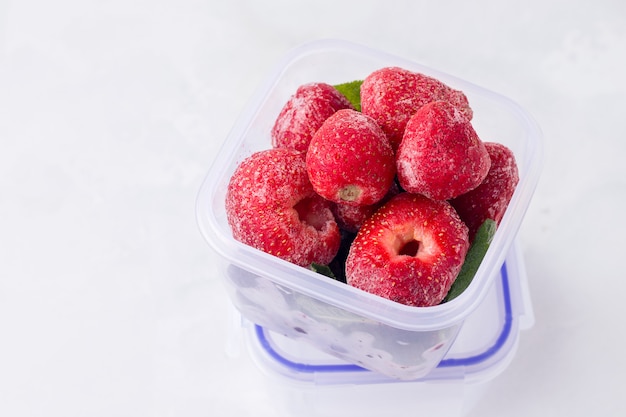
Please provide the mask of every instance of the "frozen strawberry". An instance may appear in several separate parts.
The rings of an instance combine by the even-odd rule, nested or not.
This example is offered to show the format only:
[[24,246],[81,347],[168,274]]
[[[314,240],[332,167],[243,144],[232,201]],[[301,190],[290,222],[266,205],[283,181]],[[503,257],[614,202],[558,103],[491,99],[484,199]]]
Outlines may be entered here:
[[381,126],[389,138],[394,150],[398,147],[409,119],[422,106],[433,101],[447,101],[459,109],[462,114],[470,121],[473,114],[466,97],[463,92],[454,89],[434,78],[423,74],[396,67],[386,67],[373,72],[364,79],[361,88],[361,111],[375,119]]
[[459,109],[446,101],[437,101],[425,105],[412,116],[406,127],[404,135],[396,154],[397,171],[399,183],[406,191],[423,194],[433,199],[446,200],[459,196],[477,187],[487,175],[490,165],[489,154],[471,124]]
[[486,219],[492,219],[499,225],[519,181],[519,173],[513,152],[503,144],[491,142],[485,142],[485,146],[490,156],[491,166],[485,180],[476,188],[452,200],[451,204],[455,207],[461,218],[468,225],[471,241],[473,239],[478,229]]
[[305,152],[313,135],[326,119],[338,110],[343,109],[354,108],[347,98],[331,85],[324,83],[311,83],[300,86],[285,104],[278,116],[271,131],[272,143],[274,147],[289,147]]
[[365,205],[358,206],[341,203],[333,204],[332,210],[338,225],[341,229],[349,232],[356,233],[367,219],[379,208],[379,204]]
[[328,202],[315,193],[308,179],[303,153],[289,148],[274,148],[255,153],[244,160],[236,169],[228,185],[226,199],[226,209],[227,219],[235,239],[256,248],[301,266],[307,266],[313,263],[328,264],[336,254],[339,248],[341,236]]
[[399,187],[394,180],[386,196],[380,201],[371,205],[363,205],[357,206],[344,203],[337,203],[332,206],[332,210],[338,225],[342,230],[353,233],[357,232],[365,221],[387,201],[400,192]]
[[460,270],[469,247],[467,226],[463,223],[452,206],[447,201],[433,200],[420,194],[402,193],[394,197],[375,213],[361,228],[352,244],[346,262],[346,278],[348,284],[379,296],[410,306],[432,306],[440,303],[446,295]]
[[393,182],[396,170],[393,150],[385,134],[373,119],[355,110],[345,109],[336,112],[325,121],[312,138],[306,156],[306,165],[310,180],[316,192],[330,201],[354,205],[370,205],[376,203],[385,196]]

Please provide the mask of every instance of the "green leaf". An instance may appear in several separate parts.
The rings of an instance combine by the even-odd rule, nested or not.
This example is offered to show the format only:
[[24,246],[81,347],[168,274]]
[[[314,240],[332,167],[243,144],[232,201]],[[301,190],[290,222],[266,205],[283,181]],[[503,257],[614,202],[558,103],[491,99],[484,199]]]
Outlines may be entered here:
[[361,107],[360,88],[363,81],[361,80],[357,80],[353,81],[335,85],[333,86],[348,99],[352,104],[356,110],[361,111]]
[[335,279],[335,276],[332,271],[330,267],[327,265],[313,263],[310,265],[310,269],[315,272],[331,278]]
[[447,295],[442,302],[450,301],[459,295],[469,286],[475,275],[490,245],[496,230],[497,225],[495,221],[491,219],[486,219],[478,230],[466,256],[465,260],[460,272]]

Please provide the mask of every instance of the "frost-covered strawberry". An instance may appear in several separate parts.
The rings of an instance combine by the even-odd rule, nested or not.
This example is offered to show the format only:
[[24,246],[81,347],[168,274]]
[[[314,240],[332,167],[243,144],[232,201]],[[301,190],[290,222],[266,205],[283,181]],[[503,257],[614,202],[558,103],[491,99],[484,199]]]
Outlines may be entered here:
[[313,135],[326,119],[340,109],[354,108],[347,98],[331,85],[319,82],[301,85],[285,104],[278,116],[271,131],[272,143],[274,147],[289,147],[305,152]]
[[379,296],[410,306],[430,306],[438,304],[443,300],[459,272],[469,247],[467,226],[463,223],[452,206],[446,201],[433,200],[418,194],[403,193],[395,196],[374,214],[361,228],[352,244],[346,262],[346,276],[348,284]]
[[308,266],[312,263],[327,264],[333,259],[339,248],[341,236],[328,202],[315,193],[307,176],[304,156],[302,152],[287,148],[275,148],[254,153],[244,160],[236,169],[228,185],[226,199],[226,209],[227,219],[235,239],[256,248],[301,266]]
[[433,101],[447,101],[459,109],[469,121],[472,117],[472,110],[464,93],[450,87],[439,80],[421,73],[417,73],[399,67],[386,67],[373,72],[364,79],[361,88],[361,111],[375,119],[381,126],[389,138],[394,150],[398,147],[409,119],[422,106]]
[[337,203],[332,206],[332,210],[338,225],[341,229],[351,233],[356,233],[370,216],[380,208],[383,204],[394,196],[400,193],[401,191],[395,180],[391,186],[385,197],[377,203],[370,205],[362,205],[358,206],[342,203]]
[[478,229],[486,219],[492,219],[499,225],[519,181],[518,169],[513,152],[503,144],[491,142],[485,142],[485,146],[490,157],[491,166],[485,180],[476,188],[450,201],[468,227],[471,241],[475,235]]
[[459,109],[446,101],[437,101],[425,105],[414,114],[407,124],[402,141],[397,151],[396,157],[398,180],[404,190],[414,193],[420,193],[434,199],[447,200],[465,193],[477,187],[487,175],[490,165],[489,155],[483,143],[466,117]]
[[385,134],[373,119],[355,110],[345,109],[336,112],[325,121],[312,138],[306,156],[306,168],[313,187],[318,194],[333,202],[355,205],[371,205],[381,200],[387,193],[394,179],[396,170],[393,150]]
[[380,207],[380,203],[369,205],[356,206],[343,203],[333,204],[332,211],[335,216],[338,225],[341,229],[349,232],[356,233],[367,219]]

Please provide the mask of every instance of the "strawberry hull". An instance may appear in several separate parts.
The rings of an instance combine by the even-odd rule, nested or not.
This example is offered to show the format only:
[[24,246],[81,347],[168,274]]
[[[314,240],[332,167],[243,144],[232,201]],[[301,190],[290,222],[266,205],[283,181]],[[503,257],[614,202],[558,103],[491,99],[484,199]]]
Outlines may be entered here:
[[[409,380],[423,377],[436,368],[454,341],[466,318],[479,306],[492,285],[516,236],[539,178],[541,155],[541,133],[534,121],[515,103],[500,95],[465,81],[405,59],[349,43],[329,40],[304,45],[288,54],[253,97],[224,142],[199,191],[196,210],[200,230],[220,261],[219,275],[233,303],[245,318],[265,328],[312,345],[324,352],[392,378]],[[397,66],[435,77],[453,88],[465,92],[473,111],[472,125],[483,140],[502,143],[513,151],[519,168],[519,181],[489,249],[469,287],[453,301],[430,307],[411,307],[379,297],[282,260],[236,241],[228,225],[224,203],[228,182],[239,163],[253,153],[271,147],[271,129],[284,104],[299,86],[311,82],[325,82],[333,85],[364,78],[373,71],[387,66]]]

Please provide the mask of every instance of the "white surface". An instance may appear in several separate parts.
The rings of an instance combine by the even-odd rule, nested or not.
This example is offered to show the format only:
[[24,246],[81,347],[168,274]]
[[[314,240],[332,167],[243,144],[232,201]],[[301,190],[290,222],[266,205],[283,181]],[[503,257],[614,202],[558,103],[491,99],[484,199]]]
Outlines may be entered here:
[[563,416],[615,415],[624,410],[621,394],[626,366],[622,342],[626,287],[622,265],[626,224],[620,219],[626,197],[626,126],[623,122],[626,95],[626,4],[620,0],[588,2],[532,1],[510,5],[497,1],[459,2],[409,2],[389,9],[389,2],[217,2],[207,1],[21,1],[0,2],[0,387],[0,416],[271,416],[275,414],[262,388],[263,379],[245,359],[228,359],[224,344],[228,330],[228,300],[212,272],[213,257],[197,230],[193,210],[197,189],[223,138],[255,88],[283,53],[304,41],[332,37],[356,41],[406,57],[469,80],[515,99],[534,115],[544,131],[546,159],[542,179],[520,234],[536,318],[535,328],[522,333],[518,355],[470,416]]

